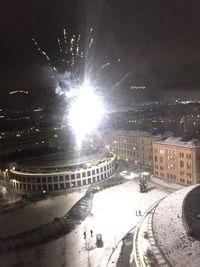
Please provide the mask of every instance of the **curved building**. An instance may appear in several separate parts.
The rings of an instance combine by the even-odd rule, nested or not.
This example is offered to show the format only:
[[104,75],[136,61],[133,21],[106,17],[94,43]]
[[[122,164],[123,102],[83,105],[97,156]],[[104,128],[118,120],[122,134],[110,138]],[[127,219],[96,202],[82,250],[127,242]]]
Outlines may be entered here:
[[92,149],[76,152],[64,152],[33,158],[23,161],[17,163],[17,166],[9,171],[10,183],[15,188],[24,191],[42,191],[48,192],[59,191],[91,184],[109,177],[115,172],[115,155],[104,148],[100,148],[96,149]]

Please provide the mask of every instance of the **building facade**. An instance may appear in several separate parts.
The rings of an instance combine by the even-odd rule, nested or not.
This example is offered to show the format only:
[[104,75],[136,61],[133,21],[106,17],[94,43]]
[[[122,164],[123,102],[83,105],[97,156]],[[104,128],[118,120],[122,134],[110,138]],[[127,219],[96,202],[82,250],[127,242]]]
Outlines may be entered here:
[[[107,150],[105,149],[99,149],[94,153],[78,157],[71,159],[66,160],[63,154],[61,157],[57,154],[24,162],[18,163],[17,166],[9,171],[10,182],[13,187],[20,190],[25,191],[37,191],[46,192],[59,191],[91,184],[95,182],[109,178],[115,171],[115,155]],[[54,162],[54,165],[51,163]]]
[[185,185],[190,185],[195,184],[200,182],[200,141],[196,139],[191,140],[186,142],[182,141],[180,137],[170,137],[166,139],[158,141],[153,144],[153,168],[154,176],[158,177],[167,181]]
[[132,162],[135,164],[139,164],[151,167],[153,167],[153,143],[156,141],[160,140],[160,136],[152,135],[151,134],[146,132],[128,131],[117,131],[110,134],[109,134],[105,137],[106,141],[105,142],[109,145],[111,150],[118,156],[118,159],[120,159]]

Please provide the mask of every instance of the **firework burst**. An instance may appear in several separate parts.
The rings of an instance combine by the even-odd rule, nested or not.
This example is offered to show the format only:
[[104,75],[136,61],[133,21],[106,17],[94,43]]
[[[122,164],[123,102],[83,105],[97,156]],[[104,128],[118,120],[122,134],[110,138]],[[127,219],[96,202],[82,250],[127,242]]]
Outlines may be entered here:
[[[86,40],[82,40],[81,35],[69,34],[65,28],[63,30],[62,36],[57,37],[58,56],[56,62],[60,62],[56,65],[47,52],[42,49],[34,37],[32,40],[38,51],[45,59],[50,69],[52,78],[56,80],[56,94],[63,95],[68,104],[69,108],[66,113],[65,119],[67,118],[68,123],[71,127],[76,135],[77,143],[80,146],[85,135],[96,129],[103,116],[106,112],[105,106],[101,98],[98,93],[98,88],[100,83],[100,73],[110,67],[111,63],[107,62],[99,66],[96,64],[90,64],[90,58],[91,50],[94,44],[93,31],[92,27],[89,29]],[[114,88],[119,85],[120,81],[113,87]],[[116,62],[120,62],[119,58]],[[83,50],[82,47],[86,47]]]

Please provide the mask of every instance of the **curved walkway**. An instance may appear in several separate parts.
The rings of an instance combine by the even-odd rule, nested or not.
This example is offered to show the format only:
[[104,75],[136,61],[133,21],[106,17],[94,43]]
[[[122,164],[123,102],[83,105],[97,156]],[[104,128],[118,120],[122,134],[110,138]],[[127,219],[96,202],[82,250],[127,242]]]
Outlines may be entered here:
[[[137,267],[145,266],[149,266],[150,263],[155,265],[152,266],[161,266],[165,267],[169,266],[165,258],[157,246],[153,236],[152,229],[152,215],[154,211],[157,206],[162,200],[162,199],[152,205],[145,213],[142,217],[139,223],[136,227],[133,242],[133,250],[132,257],[130,262],[130,266],[134,266],[134,261]],[[147,256],[147,250],[148,252],[153,254]],[[146,237],[144,236],[147,235]]]

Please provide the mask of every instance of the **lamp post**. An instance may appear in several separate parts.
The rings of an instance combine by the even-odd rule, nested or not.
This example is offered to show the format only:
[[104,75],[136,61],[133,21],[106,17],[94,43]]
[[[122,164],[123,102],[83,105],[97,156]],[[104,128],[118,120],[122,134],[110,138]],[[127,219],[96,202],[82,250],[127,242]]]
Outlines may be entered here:
[[90,257],[89,252],[89,243],[87,238],[87,234],[86,227],[85,228],[85,233],[84,231],[85,235],[84,233],[85,243],[85,247],[87,251],[88,261],[88,267],[91,267]]

